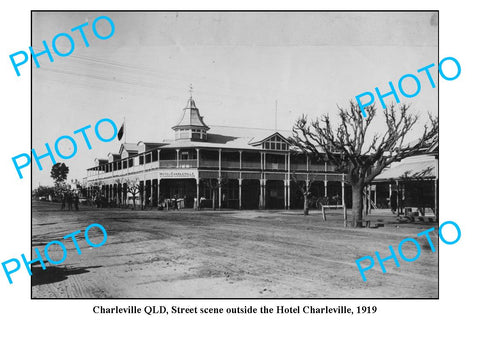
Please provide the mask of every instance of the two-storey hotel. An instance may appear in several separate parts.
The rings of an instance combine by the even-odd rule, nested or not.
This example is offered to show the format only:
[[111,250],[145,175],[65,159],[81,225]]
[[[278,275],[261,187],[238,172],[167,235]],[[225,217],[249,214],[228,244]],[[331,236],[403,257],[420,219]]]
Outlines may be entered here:
[[300,187],[308,179],[312,182],[311,191],[314,198],[326,197],[340,201],[350,202],[348,188],[344,184],[344,175],[335,171],[334,166],[326,161],[313,159],[305,155],[294,152],[287,140],[290,132],[250,128],[222,127],[207,126],[194,101],[190,96],[179,122],[173,127],[174,139],[153,143],[143,142],[122,144],[118,153],[109,153],[107,159],[97,159],[94,167],[87,169],[87,191],[89,195],[98,192],[109,202],[116,205],[132,204],[132,196],[127,187],[136,182],[139,187],[138,202],[143,206],[156,206],[167,200],[175,198],[183,199],[185,207],[195,207],[197,202],[202,202],[202,206],[211,207],[246,209],[285,209],[301,207],[304,202]]

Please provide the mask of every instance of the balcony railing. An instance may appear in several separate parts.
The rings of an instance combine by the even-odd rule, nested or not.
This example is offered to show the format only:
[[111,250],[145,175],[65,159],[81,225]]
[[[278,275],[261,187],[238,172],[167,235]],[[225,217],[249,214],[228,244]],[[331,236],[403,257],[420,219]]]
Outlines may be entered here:
[[266,165],[266,169],[269,170],[285,170],[285,164],[283,163],[268,163],[267,161]]
[[309,170],[312,171],[324,171],[325,169],[325,165],[323,164],[309,164]]
[[195,159],[191,160],[179,160],[179,168],[196,168],[197,166],[197,160]]
[[223,161],[222,159],[222,168],[227,168],[225,169],[232,168],[239,168],[240,166],[240,162],[238,161]]
[[144,170],[148,170],[156,168],[160,167],[159,166],[159,164],[156,160],[155,162],[147,163],[144,165]]
[[260,162],[254,161],[242,161],[242,168],[247,169],[260,169]]
[[177,166],[177,160],[160,160],[159,163],[159,167],[162,168],[176,168]]
[[120,169],[122,170],[118,170],[114,171],[112,175],[115,176],[120,176],[128,174],[128,170],[130,169]]
[[130,168],[129,169],[129,173],[134,172],[139,172],[143,170],[143,165],[136,165]]
[[219,164],[218,160],[210,160],[200,159],[200,167],[211,167],[218,168],[218,164]]
[[335,171],[335,166],[331,164],[327,164],[326,168],[325,165],[325,164],[310,164],[309,167],[310,170],[313,171],[327,172],[331,172]]
[[[183,159],[178,160],[174,159],[168,160],[160,160],[145,164],[133,166],[125,169],[121,169],[108,172],[91,173],[87,178],[92,181],[105,179],[120,176],[125,176],[131,173],[136,173],[159,168],[168,168],[172,169],[179,168],[197,168],[198,163],[202,167],[218,168],[219,160],[211,159],[200,159],[199,163],[196,159]],[[325,168],[325,164],[309,164],[308,169],[315,172],[335,172],[335,166],[329,163]],[[265,165],[265,170],[271,170],[286,171],[287,169],[284,162],[267,162]],[[258,171],[261,167],[259,161],[248,161],[242,160],[241,165],[241,169],[250,170],[254,169]],[[240,169],[240,161],[231,160],[233,161],[222,160],[221,165],[222,169]],[[307,164],[302,162],[303,163],[291,163],[290,168],[291,172],[300,171],[302,172],[307,171]]]
[[300,164],[291,163],[290,167],[291,171],[296,171],[298,170],[305,171],[307,170],[307,166],[305,162],[305,164],[299,163]]

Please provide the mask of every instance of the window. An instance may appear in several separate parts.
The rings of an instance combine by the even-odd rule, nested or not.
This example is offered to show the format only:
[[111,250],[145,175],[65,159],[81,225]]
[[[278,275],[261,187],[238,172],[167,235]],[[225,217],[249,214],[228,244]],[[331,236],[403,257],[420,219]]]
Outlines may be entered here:
[[128,167],[133,167],[133,158],[129,158],[131,159],[128,159]]
[[151,154],[149,153],[145,155],[145,163],[151,163]]
[[158,150],[156,150],[152,152],[152,162],[158,161]]
[[127,167],[127,160],[125,160],[121,163],[123,163],[122,166],[123,169],[126,169]]
[[144,164],[144,156],[142,155],[140,156],[139,157],[139,164],[142,165]]
[[273,136],[271,140],[264,143],[264,149],[275,150],[288,150],[287,142],[286,144],[280,137],[276,136]]

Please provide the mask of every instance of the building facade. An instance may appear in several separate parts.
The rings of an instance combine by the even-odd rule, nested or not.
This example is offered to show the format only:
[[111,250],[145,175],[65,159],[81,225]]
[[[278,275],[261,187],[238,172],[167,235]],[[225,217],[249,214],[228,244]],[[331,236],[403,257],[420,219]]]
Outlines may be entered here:
[[185,208],[201,207],[213,207],[237,209],[282,209],[299,208],[303,206],[302,188],[307,180],[311,182],[312,201],[321,200],[340,205],[344,202],[350,202],[350,192],[344,181],[344,175],[335,171],[335,167],[327,161],[315,159],[294,151],[288,141],[289,132],[271,130],[207,126],[192,97],[190,97],[178,123],[173,128],[174,139],[151,143],[146,142],[130,143],[122,143],[118,153],[109,153],[106,159],[95,159],[95,166],[87,169],[86,183],[88,196],[92,198],[100,196],[111,205],[132,205],[134,194],[136,203],[142,206],[163,206],[174,199],[181,202]]
[[422,154],[410,157],[398,162],[387,168],[379,175],[375,179],[372,186],[373,190],[371,196],[375,208],[390,208],[397,211],[397,215],[402,214],[404,208],[413,207],[418,208],[424,215],[426,210],[431,210],[438,220],[438,197],[439,193],[438,162],[439,149],[437,143],[427,150],[424,150]]

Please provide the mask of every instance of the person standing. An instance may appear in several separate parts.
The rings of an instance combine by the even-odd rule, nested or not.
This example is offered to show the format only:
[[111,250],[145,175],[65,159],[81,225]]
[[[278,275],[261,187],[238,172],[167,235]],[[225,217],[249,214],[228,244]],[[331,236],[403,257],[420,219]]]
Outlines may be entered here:
[[178,208],[178,204],[177,195],[174,195],[173,202],[173,210],[179,210]]
[[79,209],[79,198],[78,194],[75,194],[74,199],[74,206],[76,211],[80,210]]
[[390,205],[392,213],[396,213],[397,207],[397,191],[392,191],[392,193],[390,197]]
[[72,195],[71,193],[67,193],[67,200],[68,210],[71,211],[72,209]]

